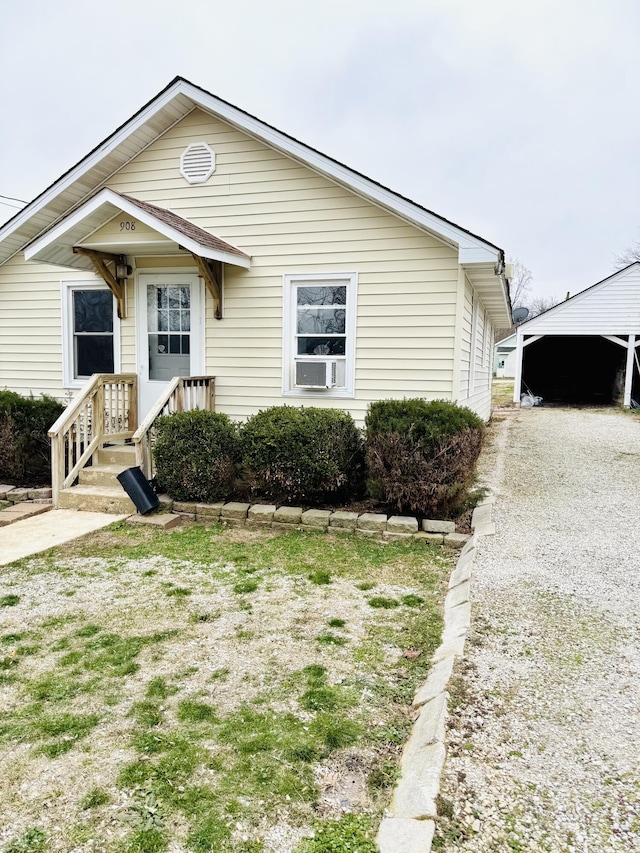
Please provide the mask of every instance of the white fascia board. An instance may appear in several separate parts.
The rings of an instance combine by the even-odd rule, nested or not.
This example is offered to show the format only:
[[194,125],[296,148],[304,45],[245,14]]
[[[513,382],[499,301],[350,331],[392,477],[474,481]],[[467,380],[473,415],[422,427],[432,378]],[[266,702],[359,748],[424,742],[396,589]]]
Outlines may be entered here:
[[[59,224],[25,247],[24,254],[26,260],[33,260],[39,253],[58,240],[87,217],[102,207],[107,208],[105,222],[117,214],[118,210],[122,209],[114,194],[107,190],[103,190],[71,214],[63,219]],[[108,192],[108,197],[104,194]]]
[[[148,212],[110,190],[105,188],[47,233],[25,248],[25,260],[32,259],[95,211],[104,207],[108,213],[106,222],[119,212],[123,212],[141,221],[149,227],[188,251],[206,258],[220,261],[249,269],[251,265],[250,258],[204,246],[158,219]],[[129,254],[135,254],[135,244],[128,244],[130,249]]]
[[459,262],[463,265],[469,265],[481,263],[496,263],[500,260],[501,254],[499,250],[494,248],[482,245],[471,245],[461,242],[459,245]]

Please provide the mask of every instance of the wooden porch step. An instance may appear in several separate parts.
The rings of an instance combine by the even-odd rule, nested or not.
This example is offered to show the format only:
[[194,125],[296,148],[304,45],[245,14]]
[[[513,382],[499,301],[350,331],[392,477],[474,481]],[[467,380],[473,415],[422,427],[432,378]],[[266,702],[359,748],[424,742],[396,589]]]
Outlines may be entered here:
[[117,476],[131,466],[116,464],[94,464],[93,466],[80,469],[78,476],[78,484],[84,485],[106,486],[116,488],[121,488]]
[[97,450],[93,456],[93,463],[94,467],[115,465],[120,465],[122,469],[135,466],[136,462],[135,449],[134,445],[130,444],[113,444]]
[[73,487],[62,490],[59,495],[58,507],[61,508],[118,514],[131,514],[137,511],[134,503],[120,485],[115,486],[79,484]]

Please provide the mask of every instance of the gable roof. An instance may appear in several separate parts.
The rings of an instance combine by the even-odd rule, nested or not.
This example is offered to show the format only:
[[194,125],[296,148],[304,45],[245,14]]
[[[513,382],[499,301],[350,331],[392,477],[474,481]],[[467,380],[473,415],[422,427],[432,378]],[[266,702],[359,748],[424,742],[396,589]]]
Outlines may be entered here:
[[518,336],[550,333],[567,334],[593,334],[614,333],[623,334],[640,332],[640,262],[634,262],[629,265],[519,325],[517,329]]
[[506,337],[495,343],[494,348],[497,352],[501,349],[514,349],[516,346],[516,332]]
[[[74,247],[83,245],[103,226],[121,211],[138,217],[140,221],[154,230],[172,245],[173,251],[185,250],[203,257],[246,268],[250,268],[250,257],[244,252],[171,211],[104,187],[74,211],[25,248],[25,258],[74,268],[92,270],[91,262],[85,255],[74,253]],[[146,241],[144,237],[140,241],[130,240],[129,245],[136,254],[146,254],[145,245]]]
[[[504,253],[499,247],[312,148],[181,77],[176,77],[171,83],[94,149],[0,228],[0,265],[44,233],[105,185],[110,177],[194,109],[199,108],[213,115],[379,206],[457,249],[460,263],[466,266],[487,307],[496,316],[510,312],[508,292],[504,271]],[[496,276],[503,286],[497,288]]]

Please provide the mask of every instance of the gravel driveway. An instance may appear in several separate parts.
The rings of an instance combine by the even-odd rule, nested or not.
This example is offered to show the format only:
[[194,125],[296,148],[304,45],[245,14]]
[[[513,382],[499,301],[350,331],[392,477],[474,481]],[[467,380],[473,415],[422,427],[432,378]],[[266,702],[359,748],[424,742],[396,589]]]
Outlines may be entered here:
[[497,415],[492,444],[483,459],[483,477],[497,496],[494,514],[498,535],[481,540],[473,587],[473,630],[464,659],[452,684],[452,711],[435,849],[474,851],[515,851],[563,853],[629,853],[640,848],[640,417],[616,411],[540,409]]

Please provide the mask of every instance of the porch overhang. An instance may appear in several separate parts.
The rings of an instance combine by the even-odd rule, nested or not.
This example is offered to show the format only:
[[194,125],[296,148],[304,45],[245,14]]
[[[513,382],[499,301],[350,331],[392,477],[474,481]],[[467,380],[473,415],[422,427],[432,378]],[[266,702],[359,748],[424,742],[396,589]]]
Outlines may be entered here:
[[[109,253],[116,255],[149,256],[188,253],[204,258],[249,269],[251,265],[251,256],[171,211],[105,188],[24,249],[25,259],[85,270],[93,268],[86,255],[74,253],[74,247]],[[103,227],[124,213],[121,233],[107,232]],[[145,227],[141,232],[131,228],[131,222],[140,221]]]
[[221,317],[222,264],[229,264],[247,269],[251,267],[251,258],[246,253],[171,211],[114,191],[104,188],[39,238],[25,248],[25,259],[81,270],[96,272],[107,284],[117,301],[118,315],[122,318],[125,314],[124,278],[118,277],[117,270],[127,266],[127,257],[191,255],[213,298],[215,317]]

